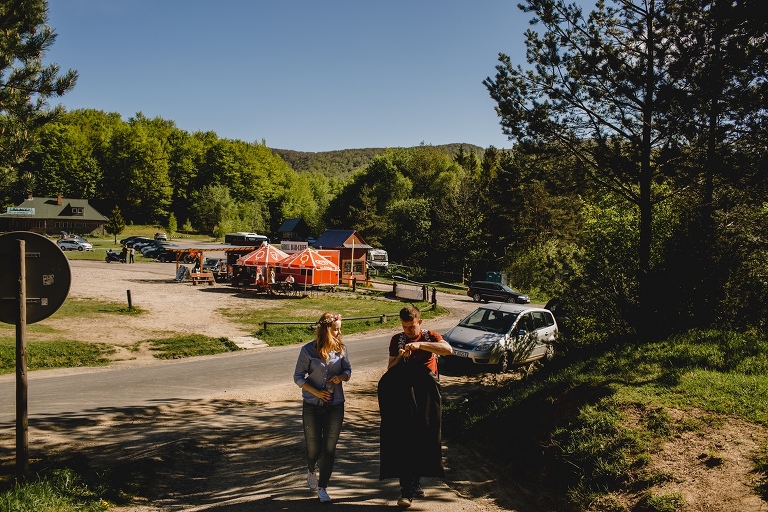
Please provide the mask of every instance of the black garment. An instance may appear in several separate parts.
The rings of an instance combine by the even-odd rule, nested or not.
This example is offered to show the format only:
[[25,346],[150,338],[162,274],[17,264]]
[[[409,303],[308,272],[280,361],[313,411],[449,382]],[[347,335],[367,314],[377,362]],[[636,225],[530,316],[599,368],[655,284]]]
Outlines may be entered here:
[[441,390],[437,376],[421,363],[402,361],[386,372],[378,382],[378,399],[381,418],[380,435],[380,479],[393,478],[429,476],[444,477],[441,449]]

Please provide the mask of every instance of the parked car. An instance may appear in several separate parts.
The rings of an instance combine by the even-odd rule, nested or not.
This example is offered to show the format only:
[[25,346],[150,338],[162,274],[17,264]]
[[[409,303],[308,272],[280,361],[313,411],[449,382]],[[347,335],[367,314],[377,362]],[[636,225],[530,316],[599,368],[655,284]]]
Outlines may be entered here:
[[148,243],[153,241],[153,239],[147,237],[141,236],[132,236],[127,238],[120,241],[121,245],[128,247],[132,247],[138,249],[137,245],[142,244]]
[[169,242],[157,241],[153,241],[142,246],[138,250],[145,256],[149,257],[148,254],[150,252],[156,251],[160,248],[173,245],[175,245]]
[[512,304],[488,304],[480,307],[464,318],[454,327],[447,331],[443,337],[453,347],[453,355],[447,357],[446,362],[457,362],[463,360],[480,365],[491,365],[503,373],[512,365],[520,365],[544,358],[548,360],[554,358],[554,344],[558,336],[558,326],[552,313],[548,309]]
[[146,238],[139,235],[132,235],[120,240],[119,243],[124,246],[139,238]]
[[218,272],[221,267],[226,268],[226,260],[218,258],[208,258],[206,257],[203,263],[203,270],[211,271],[214,272]]
[[68,238],[62,238],[57,241],[58,246],[64,251],[69,250],[87,251],[91,251],[93,248],[92,244],[86,241],[80,239]]
[[133,241],[126,245],[127,247],[131,247],[135,250],[140,252],[142,247],[156,242],[152,239],[143,237],[144,238],[137,239]]
[[476,302],[484,301],[487,302],[492,300],[496,301],[509,302],[524,304],[530,303],[530,299],[528,295],[522,293],[515,290],[504,284],[488,281],[477,281],[470,283],[466,294]]
[[175,262],[177,257],[177,253],[169,249],[169,246],[164,246],[156,248],[156,249],[145,254],[145,257],[155,259],[161,262]]
[[158,232],[154,234],[154,239],[160,241],[158,240],[167,241],[168,239],[166,233],[162,232]]

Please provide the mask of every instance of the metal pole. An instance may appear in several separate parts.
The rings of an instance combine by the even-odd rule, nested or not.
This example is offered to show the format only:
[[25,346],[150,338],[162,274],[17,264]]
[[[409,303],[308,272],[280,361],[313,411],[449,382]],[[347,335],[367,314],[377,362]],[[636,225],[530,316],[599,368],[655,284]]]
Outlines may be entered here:
[[28,418],[27,350],[26,343],[26,274],[25,261],[26,257],[25,240],[19,240],[19,282],[18,297],[19,307],[16,325],[16,467],[17,479],[21,480],[26,478],[29,474]]

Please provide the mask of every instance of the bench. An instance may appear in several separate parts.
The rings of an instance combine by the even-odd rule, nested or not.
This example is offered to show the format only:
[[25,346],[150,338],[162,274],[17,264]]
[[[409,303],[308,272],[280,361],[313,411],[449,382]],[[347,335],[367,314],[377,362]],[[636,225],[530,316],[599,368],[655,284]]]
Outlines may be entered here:
[[208,272],[191,272],[190,276],[193,285],[197,285],[199,283],[207,283],[210,285],[214,285],[214,277],[212,273]]

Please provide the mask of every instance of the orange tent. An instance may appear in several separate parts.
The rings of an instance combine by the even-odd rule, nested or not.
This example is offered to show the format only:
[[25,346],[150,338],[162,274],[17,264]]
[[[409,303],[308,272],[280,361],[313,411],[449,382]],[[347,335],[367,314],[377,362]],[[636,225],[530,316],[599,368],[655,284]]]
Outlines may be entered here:
[[289,255],[271,244],[264,244],[263,246],[249,253],[244,255],[237,259],[236,265],[255,266],[274,266],[279,262],[289,256]]
[[338,285],[340,268],[330,260],[324,257],[312,249],[308,248],[290,255],[276,264],[281,270],[282,275],[293,274],[296,284],[313,285]]

